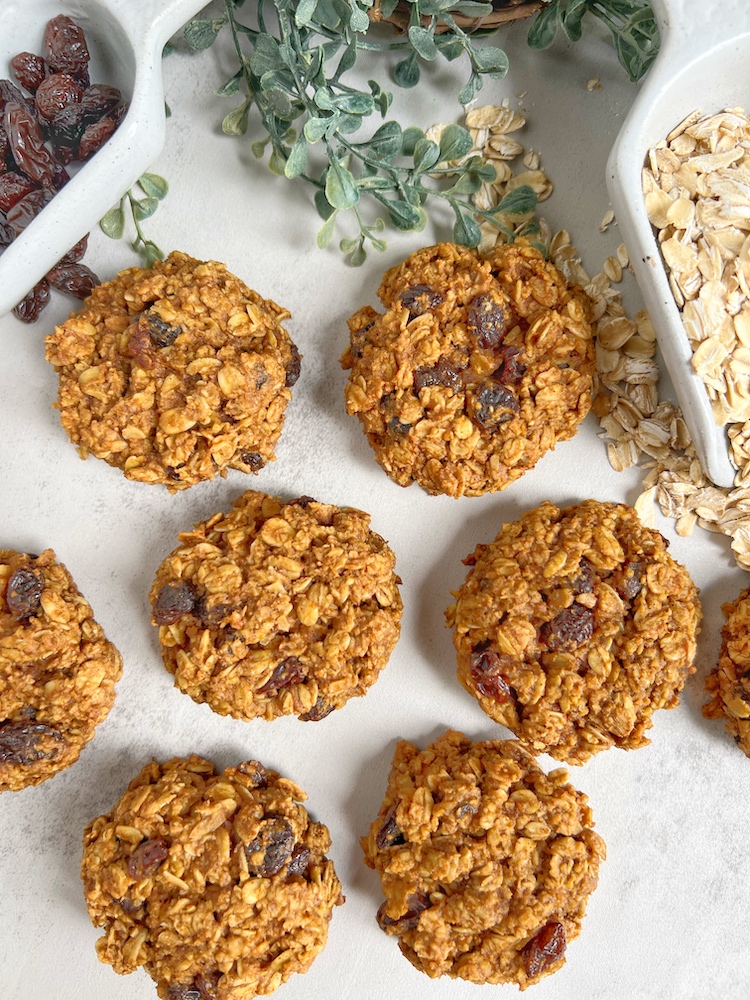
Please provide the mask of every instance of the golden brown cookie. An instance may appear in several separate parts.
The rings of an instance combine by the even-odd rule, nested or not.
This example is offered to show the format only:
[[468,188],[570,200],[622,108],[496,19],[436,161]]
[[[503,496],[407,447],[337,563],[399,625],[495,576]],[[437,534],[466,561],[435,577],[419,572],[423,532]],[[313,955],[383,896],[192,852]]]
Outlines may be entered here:
[[707,677],[706,688],[713,699],[702,709],[707,718],[719,718],[723,715],[726,720],[726,730],[735,740],[742,751],[750,758],[750,588],[742,591],[734,601],[725,603],[722,608],[726,618],[722,631],[722,641],[718,665]]
[[567,943],[579,935],[589,895],[597,886],[599,863],[605,856],[605,844],[595,832],[586,796],[567,783],[567,772],[560,768],[546,775],[516,741],[472,742],[458,732],[448,732],[422,752],[406,740],[397,744],[385,798],[367,838],[361,839],[366,864],[379,872],[385,900],[376,917],[384,932],[398,938],[400,949],[413,965],[431,977],[446,975],[479,983],[515,983],[523,989],[562,967]]
[[300,355],[281,323],[291,314],[249,288],[219,263],[198,261],[176,251],[147,269],[132,268],[94,289],[81,308],[47,338],[47,357],[60,376],[59,403],[62,425],[85,459],[89,453],[122,470],[128,479],[163,484],[173,493],[232,469],[256,473],[274,457],[274,448],[282,429],[285,410],[300,369]]
[[326,826],[311,820],[302,804],[306,794],[292,782],[252,760],[218,774],[212,764],[194,755],[146,765],[110,813],[96,818],[85,830],[82,871],[86,902],[92,922],[105,933],[97,942],[98,957],[124,975],[142,965],[153,979],[162,1000],[245,1000],[272,992],[295,972],[306,972],[325,945],[333,907],[344,901],[332,862],[325,857],[331,840]]
[[93,738],[96,726],[105,719],[115,699],[115,685],[121,674],[122,658],[94,619],[91,607],[80,593],[65,566],[57,562],[54,552],[49,548],[38,556],[0,549],[0,791],[16,790],[42,782],[75,762],[86,744]]
[[378,293],[385,309],[383,315],[366,306],[349,319],[351,342],[340,362],[350,373],[346,391],[347,413],[358,415],[379,464],[395,482],[404,487],[415,481],[430,494],[475,495],[501,490],[534,466],[542,455],[573,435],[590,409],[595,362],[590,302],[580,287],[568,285],[563,275],[534,248],[521,244],[495,246],[485,258],[466,247],[445,243],[418,251],[386,273]]
[[446,615],[454,630],[459,679],[488,715],[515,733],[532,753],[547,752],[558,759],[577,764],[612,745],[631,750],[650,743],[645,736],[655,709],[675,707],[694,660],[701,613],[697,590],[684,567],[673,560],[660,533],[641,524],[636,512],[627,506],[589,500],[562,510],[548,501],[505,526],[490,545],[480,545],[465,562],[472,567]]
[[319,503],[306,496],[288,502],[249,490],[237,499],[230,514],[219,513],[180,536],[180,545],[161,563],[151,590],[152,620],[158,627],[164,662],[179,688],[199,703],[207,702],[217,713],[247,719],[295,714],[304,721],[318,721],[353,697],[363,695],[383,669],[399,636],[402,607],[393,553],[381,537],[369,529],[369,516],[361,511]]

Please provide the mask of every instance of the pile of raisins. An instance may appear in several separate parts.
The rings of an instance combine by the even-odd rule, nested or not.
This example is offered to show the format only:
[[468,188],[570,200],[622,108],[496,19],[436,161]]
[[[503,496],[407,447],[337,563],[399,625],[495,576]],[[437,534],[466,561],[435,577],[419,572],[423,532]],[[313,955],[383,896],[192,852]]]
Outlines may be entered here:
[[[30,96],[26,96],[10,79],[0,79],[0,252],[12,242],[70,178],[66,165],[89,159],[116,130],[127,110],[120,91],[108,85],[89,83],[89,53],[83,30],[65,15],[59,15],[49,22],[45,30],[42,56],[23,51],[13,58],[10,65],[16,79]],[[83,237],[15,307],[14,312],[24,322],[33,323],[49,301],[51,287],[84,299],[100,281],[81,261],[86,249],[87,237]]]

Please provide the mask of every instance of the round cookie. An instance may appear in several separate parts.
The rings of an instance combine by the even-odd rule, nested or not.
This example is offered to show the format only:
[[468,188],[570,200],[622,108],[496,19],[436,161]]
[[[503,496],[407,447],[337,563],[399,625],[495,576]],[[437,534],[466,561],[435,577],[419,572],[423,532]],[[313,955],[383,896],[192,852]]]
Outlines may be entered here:
[[58,406],[63,427],[84,458],[91,454],[122,470],[127,479],[164,484],[172,493],[233,469],[256,473],[274,457],[274,447],[282,429],[285,411],[300,370],[300,355],[281,323],[291,314],[271,301],[266,300],[216,262],[200,262],[176,251],[147,269],[132,268],[94,289],[82,307],[46,339],[46,357],[58,371],[60,382]]
[[49,548],[38,556],[0,549],[0,792],[36,785],[76,762],[84,746],[93,738],[96,726],[105,719],[115,699],[115,685],[121,674],[122,658],[94,619],[92,609],[77,588],[65,566],[57,562],[54,552]]
[[157,985],[161,1000],[245,1000],[270,993],[295,972],[305,972],[325,945],[333,907],[344,901],[332,862],[324,856],[331,842],[327,827],[311,820],[301,803],[307,796],[292,782],[252,760],[218,774],[212,764],[192,754],[188,759],[175,758],[162,765],[153,761],[134,779],[111,813],[95,818],[85,830],[82,869],[86,902],[92,922],[105,930],[96,945],[99,959],[125,975],[142,965]]
[[641,524],[636,512],[627,506],[589,500],[562,510],[548,501],[505,526],[490,545],[480,545],[465,562],[472,567],[447,614],[448,624],[453,626],[459,679],[488,715],[515,733],[532,753],[547,752],[555,758],[578,764],[612,745],[631,750],[650,743],[645,736],[656,708],[674,708],[694,660],[701,613],[697,590],[685,569],[673,560],[660,533]]
[[180,545],[160,565],[150,594],[153,624],[158,625],[164,663],[180,689],[220,714],[245,719],[295,714],[304,721],[318,721],[353,697],[363,695],[383,669],[399,636],[402,607],[393,553],[381,537],[369,529],[369,516],[361,511],[319,503],[306,496],[287,502],[256,491],[247,491],[236,500],[229,514],[218,513],[180,536]]
[[366,306],[349,319],[351,342],[340,362],[350,373],[346,389],[346,412],[358,415],[379,465],[402,487],[415,481],[429,493],[473,496],[503,489],[533,466],[557,442],[572,437],[591,407],[595,360],[590,301],[581,288],[568,285],[562,274],[533,247],[521,244],[495,246],[484,258],[475,251],[448,242],[418,251],[385,274],[378,293],[386,312],[380,314]]
[[562,967],[567,943],[578,936],[589,896],[597,885],[599,864],[605,856],[604,842],[594,831],[586,796],[567,783],[567,773],[560,768],[546,775],[516,741],[472,742],[458,732],[448,732],[422,752],[405,740],[397,744],[385,798],[367,837],[361,840],[366,864],[379,872],[385,902],[378,912],[377,921],[385,933],[397,937],[401,951],[417,969],[432,977],[447,975],[480,983],[515,983],[524,989]]
[[722,641],[718,665],[706,678],[706,689],[713,698],[703,709],[704,715],[709,718],[725,717],[727,731],[735,740],[742,751],[750,758],[750,588],[742,591],[734,601],[725,603],[722,608],[726,618],[722,631]]

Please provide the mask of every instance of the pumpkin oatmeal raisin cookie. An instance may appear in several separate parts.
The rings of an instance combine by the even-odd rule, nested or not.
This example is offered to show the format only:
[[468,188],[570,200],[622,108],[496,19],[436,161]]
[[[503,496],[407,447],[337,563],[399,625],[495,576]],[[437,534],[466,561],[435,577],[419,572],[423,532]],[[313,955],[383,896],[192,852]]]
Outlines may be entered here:
[[605,842],[596,834],[586,796],[567,783],[567,773],[560,768],[546,775],[516,741],[472,742],[457,732],[448,732],[422,752],[406,740],[397,744],[384,802],[362,845],[367,865],[379,872],[385,900],[376,917],[385,933],[398,938],[400,949],[417,969],[432,977],[447,975],[480,983],[516,983],[522,990],[562,967],[567,943],[579,935],[589,895],[597,886],[599,863],[605,856]]
[[66,567],[57,561],[53,550],[47,549],[39,556],[0,549],[0,792],[36,785],[74,763],[112,707],[115,696],[115,685],[121,674],[122,658],[94,619],[92,609],[76,587]]
[[297,785],[251,760],[218,774],[211,763],[194,755],[146,765],[110,813],[96,818],[85,830],[82,871],[86,902],[93,924],[105,930],[97,945],[98,957],[124,975],[142,965],[153,979],[162,1000],[245,1000],[270,993],[296,972],[306,972],[325,945],[333,908],[344,901],[332,862],[325,857],[331,840],[326,826],[311,820],[301,803],[307,797]]
[[750,588],[742,591],[736,599],[723,605],[726,621],[722,629],[722,641],[718,665],[707,677],[706,688],[713,700],[704,707],[704,715],[709,718],[719,718],[723,715],[726,720],[726,730],[735,740],[743,752],[750,758]]
[[287,502],[256,491],[248,491],[237,499],[230,514],[219,513],[180,536],[180,545],[161,563],[151,590],[152,620],[158,627],[164,662],[181,690],[221,714],[246,719],[294,714],[304,721],[318,721],[352,697],[363,695],[384,668],[399,635],[402,607],[393,553],[381,537],[369,529],[369,516],[358,510],[319,503],[306,496]]
[[178,251],[148,269],[132,268],[94,289],[81,308],[47,338],[47,358],[59,372],[59,403],[62,425],[85,459],[89,453],[122,470],[128,479],[165,485],[172,493],[233,469],[256,473],[274,457],[274,448],[282,429],[285,411],[300,370],[300,355],[281,323],[290,313],[250,289],[218,262],[199,262]]
[[415,481],[430,494],[477,495],[506,488],[560,441],[571,438],[590,409],[595,363],[590,301],[581,288],[568,285],[562,274],[533,247],[520,244],[497,246],[484,257],[466,247],[445,243],[418,251],[385,274],[378,293],[386,312],[382,314],[364,306],[349,321],[351,343],[340,362],[350,373],[346,389],[346,412],[358,415],[379,464],[395,482],[404,487]]
[[655,709],[675,707],[694,660],[701,613],[697,591],[686,570],[667,553],[667,542],[657,531],[642,526],[635,511],[627,506],[590,500],[562,510],[548,501],[505,526],[490,545],[480,545],[465,562],[472,567],[446,617],[454,629],[459,679],[488,715],[515,733],[532,753],[546,752],[559,759],[578,764],[612,745],[631,750],[650,743],[646,737]]

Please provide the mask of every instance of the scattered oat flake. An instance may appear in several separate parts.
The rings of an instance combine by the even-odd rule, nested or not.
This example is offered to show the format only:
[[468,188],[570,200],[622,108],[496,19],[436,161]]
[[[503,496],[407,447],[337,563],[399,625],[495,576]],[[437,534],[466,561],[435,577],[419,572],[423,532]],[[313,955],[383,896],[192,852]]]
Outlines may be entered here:
[[609,226],[614,220],[615,216],[614,212],[611,208],[605,214],[600,224],[599,228],[600,232],[605,232]]
[[588,80],[586,85],[589,92],[596,90],[600,91],[603,89],[600,82],[600,78],[598,76]]

